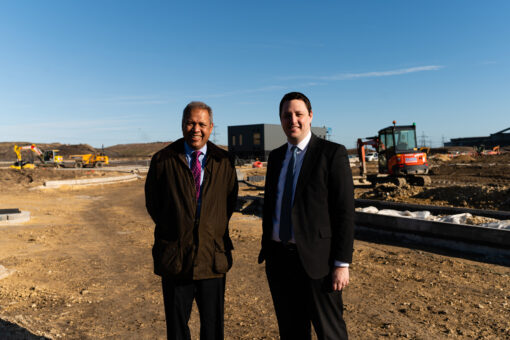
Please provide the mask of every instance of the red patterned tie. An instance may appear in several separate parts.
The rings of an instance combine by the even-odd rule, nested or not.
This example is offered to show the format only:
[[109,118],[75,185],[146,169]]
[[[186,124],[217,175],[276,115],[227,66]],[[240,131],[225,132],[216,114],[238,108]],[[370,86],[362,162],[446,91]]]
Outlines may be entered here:
[[199,156],[203,153],[200,151],[194,151],[192,154],[191,165],[191,169],[195,183],[196,193],[196,197],[197,201],[198,201],[200,194],[201,169],[201,165],[200,163]]

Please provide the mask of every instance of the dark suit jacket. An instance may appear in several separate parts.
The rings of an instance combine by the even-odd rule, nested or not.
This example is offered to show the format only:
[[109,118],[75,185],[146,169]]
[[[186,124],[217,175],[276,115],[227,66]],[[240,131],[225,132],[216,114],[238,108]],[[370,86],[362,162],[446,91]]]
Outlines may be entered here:
[[[312,134],[299,175],[295,191],[291,216],[297,248],[303,266],[308,276],[314,279],[322,278],[330,272],[335,260],[348,263],[352,262],[354,223],[354,206],[353,181],[345,146],[321,139]],[[271,241],[278,180],[287,148],[286,144],[270,152],[266,178],[263,217],[263,226],[262,247],[259,259],[259,263],[271,254],[267,251],[268,243]]]

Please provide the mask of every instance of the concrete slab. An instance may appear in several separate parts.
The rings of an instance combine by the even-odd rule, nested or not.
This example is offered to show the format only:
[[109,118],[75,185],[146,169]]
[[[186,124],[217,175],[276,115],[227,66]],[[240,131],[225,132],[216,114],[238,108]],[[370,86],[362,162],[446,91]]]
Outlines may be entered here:
[[117,183],[127,181],[136,180],[143,177],[136,174],[131,174],[131,175],[111,177],[99,178],[87,179],[69,180],[65,180],[51,181],[45,182],[43,186],[37,187],[38,189],[57,188],[64,185],[75,186],[88,185]]

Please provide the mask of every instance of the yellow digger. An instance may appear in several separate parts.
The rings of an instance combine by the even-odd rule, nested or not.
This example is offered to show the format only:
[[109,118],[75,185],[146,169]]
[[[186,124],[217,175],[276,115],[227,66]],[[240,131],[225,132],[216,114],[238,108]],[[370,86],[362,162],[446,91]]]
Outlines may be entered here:
[[38,148],[34,143],[30,145],[22,146],[14,145],[14,151],[16,154],[17,158],[16,162],[9,167],[20,170],[23,169],[33,169],[35,166],[33,160],[29,161],[23,160],[22,156],[21,151],[25,150],[29,150],[36,154],[41,162],[41,166],[49,166],[58,167],[63,165],[63,157],[57,154],[59,150],[50,150],[44,151]]

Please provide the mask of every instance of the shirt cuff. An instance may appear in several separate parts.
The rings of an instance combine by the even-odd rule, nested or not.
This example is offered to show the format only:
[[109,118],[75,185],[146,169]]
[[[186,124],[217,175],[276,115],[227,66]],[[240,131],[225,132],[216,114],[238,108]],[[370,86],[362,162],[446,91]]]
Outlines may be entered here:
[[349,263],[347,263],[339,261],[335,261],[334,264],[337,267],[344,267],[348,268],[349,267]]

